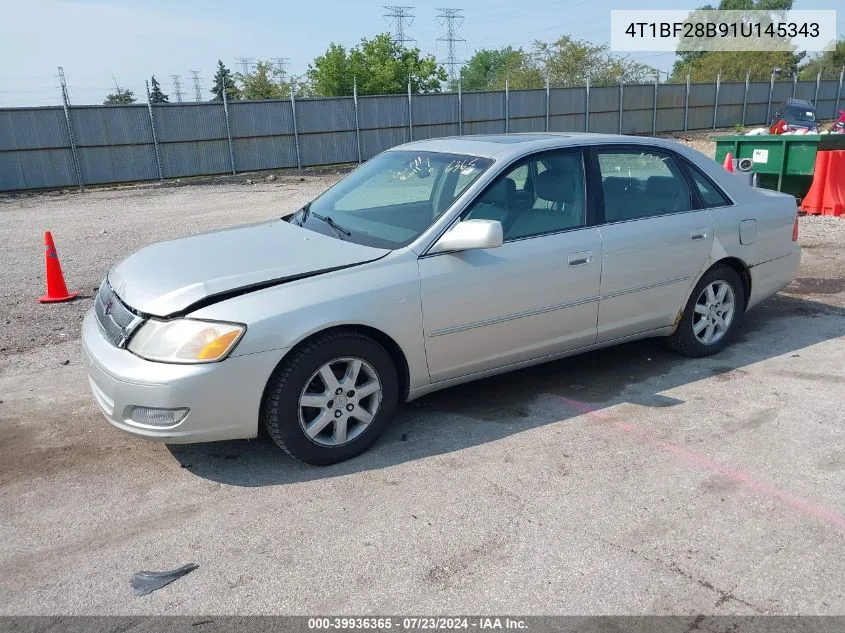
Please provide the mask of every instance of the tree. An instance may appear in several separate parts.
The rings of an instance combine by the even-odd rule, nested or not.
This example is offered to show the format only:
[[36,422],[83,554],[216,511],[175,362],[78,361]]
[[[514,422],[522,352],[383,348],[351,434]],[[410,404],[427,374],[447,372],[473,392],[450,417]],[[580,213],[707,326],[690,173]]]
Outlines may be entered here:
[[283,80],[283,72],[271,62],[259,60],[256,65],[254,71],[248,74],[236,73],[235,78],[241,85],[241,98],[245,100],[256,100],[281,99],[289,96],[289,87]]
[[631,60],[625,57],[612,54],[608,44],[597,45],[585,40],[576,40],[569,36],[562,36],[552,43],[534,42],[533,55],[544,76],[548,76],[551,83],[558,85],[585,85],[588,79],[593,84],[638,83],[647,81],[657,77],[657,71],[654,67]]
[[131,104],[135,102],[134,92],[130,90],[122,90],[116,83],[116,92],[108,95],[103,105],[120,105]]
[[324,55],[318,56],[309,67],[307,74],[314,93],[325,96],[352,95],[353,79],[357,80],[359,94],[392,94],[405,92],[410,78],[412,92],[418,93],[439,92],[447,76],[445,70],[436,61],[432,55],[421,56],[420,48],[405,49],[393,41],[389,34],[380,34],[369,40],[365,38],[356,46],[348,51],[341,45],[332,43]]
[[218,59],[218,66],[217,71],[213,79],[213,86],[210,92],[215,95],[212,101],[222,101],[224,86],[226,95],[228,101],[233,101],[241,99],[240,91],[236,85],[230,70],[226,68],[222,61]]
[[162,92],[159,84],[154,75],[151,78],[151,89],[149,95],[149,101],[154,104],[167,103],[169,102],[169,96]]
[[509,46],[501,49],[480,49],[473,55],[462,69],[460,73],[462,89],[468,91],[480,91],[489,90],[500,83],[507,74],[508,69],[519,66],[518,56],[524,54],[521,48],[516,50]]
[[[724,65],[722,76],[729,81],[740,81],[745,79],[746,74],[750,69],[752,79],[768,79],[774,68],[779,68],[788,73],[795,72],[804,53],[789,58],[789,51],[704,51],[679,49],[672,69],[671,81],[683,81],[689,73],[693,81],[713,81],[719,71],[718,65]],[[720,0],[718,8],[708,4],[693,11],[686,21],[695,22],[697,17],[705,18],[702,12],[720,10],[749,11],[787,11],[792,8],[793,0]],[[689,40],[683,40],[682,45],[689,44]],[[691,46],[695,47],[695,40],[691,40]],[[786,56],[777,54],[787,52]],[[745,67],[739,70],[743,63]],[[715,73],[711,72],[716,67]]]
[[800,69],[800,77],[803,79],[815,79],[820,71],[823,79],[837,79],[845,64],[845,36],[837,41],[833,50],[827,51],[817,54],[808,60],[806,64]]

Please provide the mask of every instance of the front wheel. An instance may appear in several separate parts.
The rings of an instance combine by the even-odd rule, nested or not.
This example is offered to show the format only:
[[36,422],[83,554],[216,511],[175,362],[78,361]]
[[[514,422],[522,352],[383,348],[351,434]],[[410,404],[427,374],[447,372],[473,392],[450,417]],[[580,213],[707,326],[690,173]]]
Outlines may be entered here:
[[745,289],[739,276],[733,268],[721,265],[711,269],[702,277],[691,294],[677,329],[668,339],[669,346],[681,354],[692,357],[700,357],[717,353],[726,346],[741,321],[745,306]]
[[376,341],[355,332],[332,332],[318,336],[304,345],[283,362],[268,383],[263,410],[264,422],[274,442],[296,459],[314,465],[327,465],[348,459],[363,452],[374,443],[394,414],[398,398],[398,384],[395,367],[388,352]]

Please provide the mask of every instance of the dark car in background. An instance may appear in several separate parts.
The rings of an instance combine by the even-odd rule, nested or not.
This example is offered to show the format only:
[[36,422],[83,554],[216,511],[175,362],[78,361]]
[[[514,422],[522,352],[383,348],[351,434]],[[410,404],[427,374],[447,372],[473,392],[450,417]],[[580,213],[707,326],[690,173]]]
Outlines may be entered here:
[[791,131],[799,129],[806,129],[812,131],[818,131],[818,123],[816,119],[815,108],[810,101],[791,98],[781,104],[775,111],[771,118],[770,125],[774,125],[781,120],[785,121],[787,125],[787,131]]

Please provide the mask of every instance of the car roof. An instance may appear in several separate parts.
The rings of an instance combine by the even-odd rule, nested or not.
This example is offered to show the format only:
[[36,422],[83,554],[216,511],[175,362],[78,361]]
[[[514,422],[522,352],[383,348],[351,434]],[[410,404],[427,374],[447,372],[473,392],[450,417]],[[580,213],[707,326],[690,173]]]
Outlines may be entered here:
[[440,152],[500,159],[509,159],[539,151],[603,144],[634,144],[678,150],[679,144],[669,140],[656,138],[608,134],[571,132],[561,133],[547,133],[522,133],[455,136],[414,141],[394,147],[387,151],[401,151],[406,150]]
[[813,106],[811,102],[807,100],[798,99],[794,98],[790,98],[785,101],[785,105],[792,105],[812,108]]

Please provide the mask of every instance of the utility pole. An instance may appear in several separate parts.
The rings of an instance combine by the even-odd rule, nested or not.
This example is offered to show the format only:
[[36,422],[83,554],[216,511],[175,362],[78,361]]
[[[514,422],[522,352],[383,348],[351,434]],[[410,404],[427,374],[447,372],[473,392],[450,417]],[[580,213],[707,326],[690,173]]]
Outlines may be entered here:
[[415,16],[409,12],[415,7],[409,6],[385,5],[382,7],[389,12],[383,15],[395,29],[395,35],[392,41],[404,49],[406,42],[415,42],[413,38],[406,37],[405,31],[405,27],[411,25]]
[[456,58],[455,49],[456,42],[465,42],[466,40],[456,34],[456,28],[463,24],[464,18],[461,14],[464,9],[456,8],[440,8],[437,17],[440,24],[446,26],[446,34],[438,38],[438,41],[447,41],[448,51],[446,64],[449,69],[449,80],[452,85],[457,80],[458,68],[462,62]]
[[248,75],[250,67],[253,63],[254,59],[252,58],[239,57],[241,58],[236,58],[236,62],[242,66],[244,76]]
[[181,75],[177,74],[170,75],[173,83],[173,90],[176,96],[177,103],[182,104],[182,96]]
[[191,70],[195,93],[195,101],[200,102],[202,101],[202,94],[200,82],[199,71],[195,70]]

